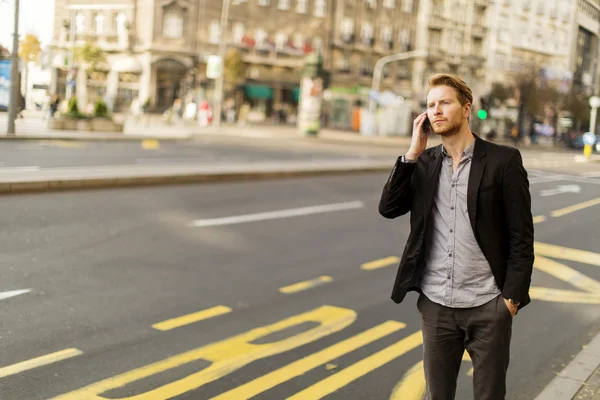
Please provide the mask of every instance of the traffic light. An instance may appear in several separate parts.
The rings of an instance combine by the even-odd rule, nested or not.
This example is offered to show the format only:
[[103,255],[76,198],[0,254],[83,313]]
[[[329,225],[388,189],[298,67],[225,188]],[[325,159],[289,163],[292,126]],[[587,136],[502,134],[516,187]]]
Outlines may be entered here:
[[480,103],[481,107],[477,114],[477,115],[480,120],[486,120],[488,116],[488,112],[489,102],[487,97],[481,97],[480,99]]

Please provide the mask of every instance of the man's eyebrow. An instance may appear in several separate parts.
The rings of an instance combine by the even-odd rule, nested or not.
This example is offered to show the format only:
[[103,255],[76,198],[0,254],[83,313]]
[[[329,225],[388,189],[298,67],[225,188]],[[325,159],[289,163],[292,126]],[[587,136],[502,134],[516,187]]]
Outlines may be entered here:
[[[452,99],[449,98],[442,98],[440,99],[436,100],[438,101],[447,101]],[[427,103],[428,105],[434,103],[434,101],[428,101]]]

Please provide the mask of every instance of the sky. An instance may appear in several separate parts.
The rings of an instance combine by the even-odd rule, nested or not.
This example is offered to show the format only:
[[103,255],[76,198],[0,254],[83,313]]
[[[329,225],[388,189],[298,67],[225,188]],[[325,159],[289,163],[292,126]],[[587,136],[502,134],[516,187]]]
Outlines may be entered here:
[[[52,38],[52,34],[54,21],[54,0],[20,0],[19,33],[20,40],[28,33],[33,33],[39,37],[43,45],[49,44]],[[12,35],[14,28],[14,8],[15,0],[0,0],[0,44],[12,51]]]

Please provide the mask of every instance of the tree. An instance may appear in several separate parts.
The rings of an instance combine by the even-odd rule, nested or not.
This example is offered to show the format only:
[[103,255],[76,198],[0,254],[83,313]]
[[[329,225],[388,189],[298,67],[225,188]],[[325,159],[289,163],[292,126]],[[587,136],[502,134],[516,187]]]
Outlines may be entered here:
[[104,51],[99,47],[93,43],[88,41],[83,46],[79,47],[75,50],[75,57],[77,61],[83,64],[88,71],[96,71],[99,64],[106,63],[106,56]]
[[224,65],[224,71],[223,71],[225,83],[229,85],[230,90],[238,84],[244,80],[246,72],[246,67],[243,60],[240,51],[237,49],[233,48],[228,50],[225,56]]
[[25,65],[25,93],[27,93],[27,90],[29,78],[29,63],[33,62],[38,64],[41,51],[41,44],[37,36],[28,32],[23,40],[22,39],[19,45],[19,56],[23,61]]

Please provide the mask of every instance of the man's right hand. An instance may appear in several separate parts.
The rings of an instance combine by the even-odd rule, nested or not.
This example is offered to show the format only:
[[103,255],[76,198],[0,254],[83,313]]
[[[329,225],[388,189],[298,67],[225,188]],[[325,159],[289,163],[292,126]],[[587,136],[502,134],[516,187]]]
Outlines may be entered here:
[[417,116],[413,123],[412,141],[409,149],[405,156],[406,159],[411,160],[417,160],[426,148],[429,135],[430,131],[426,132],[423,132],[422,126],[427,117],[427,113],[426,112]]

